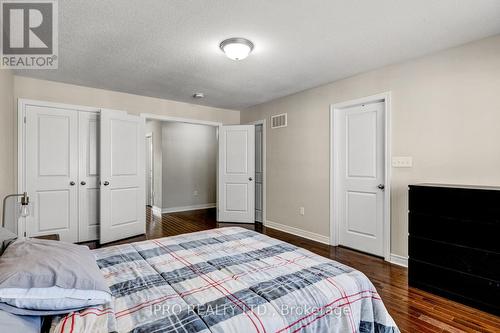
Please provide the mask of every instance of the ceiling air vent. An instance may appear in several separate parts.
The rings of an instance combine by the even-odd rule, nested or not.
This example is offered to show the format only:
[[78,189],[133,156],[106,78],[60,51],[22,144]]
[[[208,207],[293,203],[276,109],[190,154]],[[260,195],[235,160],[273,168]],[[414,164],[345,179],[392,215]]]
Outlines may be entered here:
[[284,114],[280,114],[272,116],[271,117],[271,129],[273,129],[287,127],[287,113],[282,113]]

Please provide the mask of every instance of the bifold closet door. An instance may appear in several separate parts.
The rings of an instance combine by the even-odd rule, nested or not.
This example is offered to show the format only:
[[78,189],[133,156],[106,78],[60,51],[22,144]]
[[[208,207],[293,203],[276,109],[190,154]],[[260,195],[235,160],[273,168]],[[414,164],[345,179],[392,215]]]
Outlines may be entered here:
[[99,114],[91,112],[79,112],[79,175],[78,179],[79,197],[79,242],[95,240],[99,238],[99,222],[100,218],[99,211],[100,192],[99,183],[99,133],[100,129],[99,124]]
[[121,111],[108,110],[102,109],[100,116],[100,214],[100,242],[105,243],[145,233],[145,170],[144,139],[144,119],[137,116],[133,116]]
[[74,110],[58,108],[27,105],[25,109],[26,120],[25,135],[25,160],[26,190],[31,198],[34,208],[33,215],[26,218],[26,228],[27,236],[37,236],[51,234],[59,234],[61,240],[69,242],[78,242],[78,159],[78,112]]

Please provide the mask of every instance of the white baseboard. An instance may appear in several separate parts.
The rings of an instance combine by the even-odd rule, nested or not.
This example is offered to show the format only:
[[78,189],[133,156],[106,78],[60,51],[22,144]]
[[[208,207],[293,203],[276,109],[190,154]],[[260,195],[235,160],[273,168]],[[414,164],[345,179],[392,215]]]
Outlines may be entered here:
[[275,229],[295,235],[325,244],[329,245],[329,237],[294,227],[289,226],[268,220],[267,219],[265,226],[270,228]]
[[406,257],[394,254],[391,253],[389,262],[393,264],[405,267],[408,267],[408,257]]
[[216,207],[216,203],[210,203],[208,204],[202,204],[186,206],[173,207],[169,208],[165,208],[161,209],[162,213],[171,213],[176,212],[189,211],[203,209],[214,208]]
[[152,214],[156,216],[161,216],[162,212],[162,209],[161,208],[156,206],[152,206],[151,211],[152,209]]

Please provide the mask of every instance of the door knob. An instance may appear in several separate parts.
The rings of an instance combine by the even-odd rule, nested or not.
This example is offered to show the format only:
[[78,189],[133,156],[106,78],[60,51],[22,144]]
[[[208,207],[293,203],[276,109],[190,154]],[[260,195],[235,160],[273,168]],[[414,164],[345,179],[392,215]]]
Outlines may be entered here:
[[378,187],[378,189],[383,190],[385,189],[385,185],[384,184],[380,184],[376,187]]
[[251,181],[254,179],[251,177],[250,176],[248,180]]
[[106,180],[103,184],[105,185],[103,186],[108,186],[109,184],[108,180],[107,182]]
[[85,181],[81,181],[81,183],[79,183],[83,186],[87,184],[86,183]]
[[71,181],[70,184],[72,186],[74,186],[76,183],[73,181]]

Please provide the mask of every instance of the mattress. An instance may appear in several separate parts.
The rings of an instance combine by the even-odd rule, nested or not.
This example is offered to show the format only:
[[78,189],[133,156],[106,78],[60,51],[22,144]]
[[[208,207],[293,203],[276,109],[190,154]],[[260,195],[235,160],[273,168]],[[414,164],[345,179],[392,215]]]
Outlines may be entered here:
[[93,250],[97,262],[113,294],[113,303],[87,309],[56,318],[53,322],[50,332],[235,332],[239,333],[294,332],[399,332],[376,290],[368,278],[359,271],[306,250],[253,231],[236,227],[229,227]]

